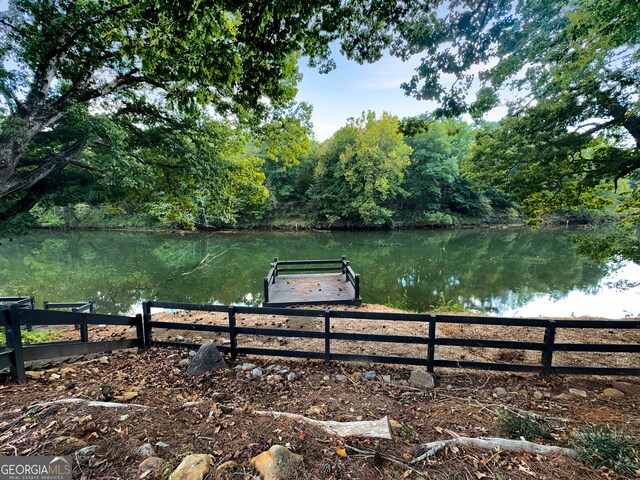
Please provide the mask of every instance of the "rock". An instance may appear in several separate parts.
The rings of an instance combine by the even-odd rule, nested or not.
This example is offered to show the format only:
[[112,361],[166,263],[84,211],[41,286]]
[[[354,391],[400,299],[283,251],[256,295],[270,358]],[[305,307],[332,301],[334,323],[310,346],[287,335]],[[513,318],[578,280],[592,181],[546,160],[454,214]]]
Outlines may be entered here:
[[612,382],[612,387],[628,395],[635,395],[640,396],[640,385],[634,383],[619,381]]
[[287,376],[287,380],[290,381],[292,381],[296,379],[296,374],[293,372],[289,372]]
[[588,398],[588,395],[586,391],[578,389],[572,388],[570,388],[569,391],[570,394],[576,397],[583,398]]
[[87,447],[87,443],[83,440],[75,437],[69,436],[61,436],[55,438],[54,442],[60,451],[60,453],[75,451],[80,450]]
[[86,462],[90,457],[94,455],[97,449],[97,445],[92,445],[80,449],[76,451],[72,456],[80,462]]
[[137,456],[143,458],[151,457],[155,452],[154,451],[153,446],[149,443],[145,443],[138,448],[137,452]]
[[603,395],[609,398],[622,398],[626,395],[623,392],[617,389],[613,388],[608,388],[603,391]]
[[203,480],[210,473],[213,463],[213,457],[208,454],[191,454],[184,458],[183,460],[173,473],[170,475],[169,480]]
[[410,384],[416,387],[424,389],[431,389],[435,388],[435,376],[432,374],[421,368],[416,368],[418,369],[413,370],[410,376],[409,381]]
[[230,460],[223,463],[216,468],[215,473],[215,480],[230,480],[239,478],[243,475],[239,475],[241,467],[238,463],[232,460]]
[[25,374],[28,379],[38,379],[42,378],[45,374],[45,372],[43,371],[26,371]]
[[303,457],[294,453],[285,447],[280,445],[274,445],[269,450],[258,455],[250,459],[250,463],[258,470],[265,480],[280,480],[295,479],[299,477],[303,467]]
[[180,335],[176,335],[178,336],[174,337],[174,340],[179,342],[183,342],[185,339],[185,337]]
[[190,350],[189,352],[189,356],[192,357],[196,356],[197,352],[194,350]]
[[161,469],[164,463],[164,460],[158,457],[152,456],[145,459],[139,466],[139,471],[142,473],[149,471],[153,473]]
[[350,375],[352,379],[353,380],[357,382],[362,380],[363,376],[361,372],[357,371]]
[[389,375],[383,375],[382,378],[384,382],[389,383],[391,382],[391,376]]
[[389,421],[392,431],[397,434],[401,432],[402,430],[402,424],[396,420],[392,419],[389,420]]
[[275,382],[279,382],[283,380],[283,378],[282,376],[278,374],[273,374],[275,375],[269,375],[271,381]]
[[214,344],[210,342],[201,346],[192,360],[187,370],[187,373],[192,376],[196,376],[210,371],[214,371],[228,366],[217,349]]
[[279,372],[283,369],[282,368],[279,364],[273,364],[275,365],[271,365],[266,368],[267,371],[272,371]]
[[346,375],[338,374],[336,375],[335,376],[335,380],[339,382],[345,381],[347,378],[347,376]]
[[370,380],[368,381],[375,380],[376,376],[376,372],[374,371],[368,371],[364,373],[363,378],[365,380]]
[[156,442],[155,446],[159,448],[167,448],[170,446],[166,443],[161,441],[157,441],[159,442]]
[[235,367],[235,369],[243,371],[247,371],[252,370],[257,367],[256,366],[256,365],[252,363],[244,363],[241,365],[239,365]]
[[185,358],[186,359],[181,359],[178,363],[179,366],[183,367],[188,366],[191,362],[190,360]]
[[75,368],[71,366],[69,366],[62,368],[60,371],[60,373],[63,377],[66,376],[70,375],[76,372]]
[[109,358],[105,356],[102,357],[98,359],[100,360],[98,360],[100,364],[108,364],[109,362]]
[[508,392],[504,387],[497,387],[493,389],[493,396],[496,397],[500,397],[505,396],[509,393]]
[[541,400],[543,397],[543,393],[539,391],[534,391],[533,395],[534,399],[539,400]]
[[259,368],[255,368],[251,371],[251,375],[254,377],[257,377],[262,376],[263,373],[261,369]]

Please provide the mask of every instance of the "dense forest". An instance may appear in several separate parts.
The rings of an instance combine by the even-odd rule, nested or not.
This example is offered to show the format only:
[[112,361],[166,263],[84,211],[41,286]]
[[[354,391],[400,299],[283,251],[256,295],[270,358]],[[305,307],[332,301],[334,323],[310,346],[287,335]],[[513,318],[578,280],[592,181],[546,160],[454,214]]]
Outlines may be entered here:
[[[0,14],[0,222],[3,233],[28,226],[220,228],[243,227],[391,228],[523,221],[535,226],[551,215],[585,222],[604,215],[620,223],[617,232],[582,247],[596,256],[640,259],[637,224],[640,217],[640,47],[640,3],[626,0],[513,1],[505,0],[455,1],[443,10],[437,3],[351,0],[344,2],[199,2],[135,1],[11,0]],[[420,55],[421,63],[402,86],[408,96],[437,102],[438,107],[418,118],[396,118],[392,112],[360,113],[321,144],[311,138],[310,105],[295,102],[301,61],[325,73],[335,67],[335,50],[351,60],[372,63],[389,54],[402,59]],[[500,104],[507,113],[496,125],[483,122],[483,116]]]

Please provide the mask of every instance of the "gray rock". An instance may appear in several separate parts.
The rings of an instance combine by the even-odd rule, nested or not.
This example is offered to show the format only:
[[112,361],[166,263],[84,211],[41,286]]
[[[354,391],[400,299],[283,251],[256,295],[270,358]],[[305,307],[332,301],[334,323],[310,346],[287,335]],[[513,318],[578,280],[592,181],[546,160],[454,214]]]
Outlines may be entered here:
[[500,397],[504,396],[508,394],[508,391],[503,387],[497,387],[493,389],[493,396],[496,397]]
[[275,365],[271,365],[266,368],[267,371],[272,371],[279,372],[283,369],[282,368],[279,364],[273,364]]
[[431,389],[435,388],[435,376],[432,374],[421,368],[416,368],[418,369],[413,370],[410,376],[409,381],[410,384],[418,388],[427,389]]
[[164,460],[158,457],[152,456],[154,457],[149,457],[142,462],[139,466],[139,471],[143,473],[150,471],[151,472],[156,472],[161,469],[164,463]]
[[73,457],[77,458],[79,462],[84,462],[94,455],[97,449],[97,445],[91,445],[86,447],[85,447],[78,450],[74,453]]
[[214,371],[223,368],[227,366],[222,356],[213,343],[207,343],[202,345],[192,360],[187,370],[187,373],[192,376],[196,376],[209,371]]
[[189,356],[192,357],[193,357],[198,353],[194,350],[190,350],[189,352]]
[[338,374],[336,375],[335,376],[335,380],[339,382],[345,381],[347,378],[347,376],[346,375]]
[[603,391],[603,395],[610,398],[622,398],[626,395],[623,392],[617,389],[613,388],[608,388]]
[[142,458],[146,458],[151,456],[155,454],[153,447],[150,443],[145,443],[139,447],[137,451],[137,455]]
[[251,375],[255,377],[263,376],[262,375],[263,373],[261,369],[259,368],[255,368],[251,371]]
[[287,380],[290,381],[292,381],[296,379],[296,374],[293,372],[289,372],[287,376]]
[[569,389],[569,394],[574,395],[572,396],[583,398],[587,398],[588,396],[587,392],[583,390],[572,388]]
[[391,376],[389,375],[383,375],[383,377],[382,377],[384,382],[390,383],[391,381]]
[[161,441],[157,441],[159,442],[156,442],[155,446],[159,448],[167,448],[170,446],[166,443]]
[[191,361],[192,360],[184,358],[186,359],[181,359],[178,363],[178,365],[184,367],[184,366],[188,366],[191,362]]
[[376,376],[376,372],[374,371],[368,371],[363,374],[363,379],[366,380],[375,380]]
[[252,363],[244,363],[235,367],[238,370],[245,371],[249,371],[254,369],[255,367],[256,369],[256,365]]

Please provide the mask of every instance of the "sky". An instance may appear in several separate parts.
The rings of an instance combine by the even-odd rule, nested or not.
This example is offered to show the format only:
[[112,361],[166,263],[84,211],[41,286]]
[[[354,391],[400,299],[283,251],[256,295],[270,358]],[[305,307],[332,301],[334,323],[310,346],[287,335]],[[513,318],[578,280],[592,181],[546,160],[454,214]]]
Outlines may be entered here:
[[421,101],[405,95],[400,86],[402,82],[410,81],[415,68],[419,63],[419,57],[414,57],[406,62],[388,55],[376,63],[360,65],[336,53],[334,57],[338,68],[327,74],[320,74],[316,69],[308,68],[303,58],[300,64],[300,70],[303,76],[296,99],[313,105],[313,114],[312,119],[317,140],[322,141],[329,137],[337,130],[346,124],[348,118],[360,116],[362,112],[372,110],[379,114],[385,111],[401,118],[415,115],[429,111],[437,107],[435,102]]

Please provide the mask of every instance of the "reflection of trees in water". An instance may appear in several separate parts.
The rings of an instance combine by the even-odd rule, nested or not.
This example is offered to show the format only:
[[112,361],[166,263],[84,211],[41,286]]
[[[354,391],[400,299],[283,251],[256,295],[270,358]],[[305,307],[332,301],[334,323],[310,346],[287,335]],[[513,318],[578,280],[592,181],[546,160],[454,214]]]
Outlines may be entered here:
[[[572,289],[594,289],[605,272],[605,267],[575,256],[565,234],[554,232],[474,230],[454,231],[297,233],[287,232],[176,235],[92,232],[38,232],[0,246],[0,284],[4,286],[1,294],[33,294],[40,301],[95,299],[101,312],[122,312],[144,299],[157,299],[201,303],[217,302],[259,304],[262,300],[262,280],[273,257],[311,259],[349,257],[362,277],[362,293],[364,301],[402,303],[411,308],[424,309],[444,301],[454,301],[470,307],[476,304],[489,308],[497,301],[514,306],[522,305],[541,293],[563,296]],[[208,253],[215,259],[201,264]]]

